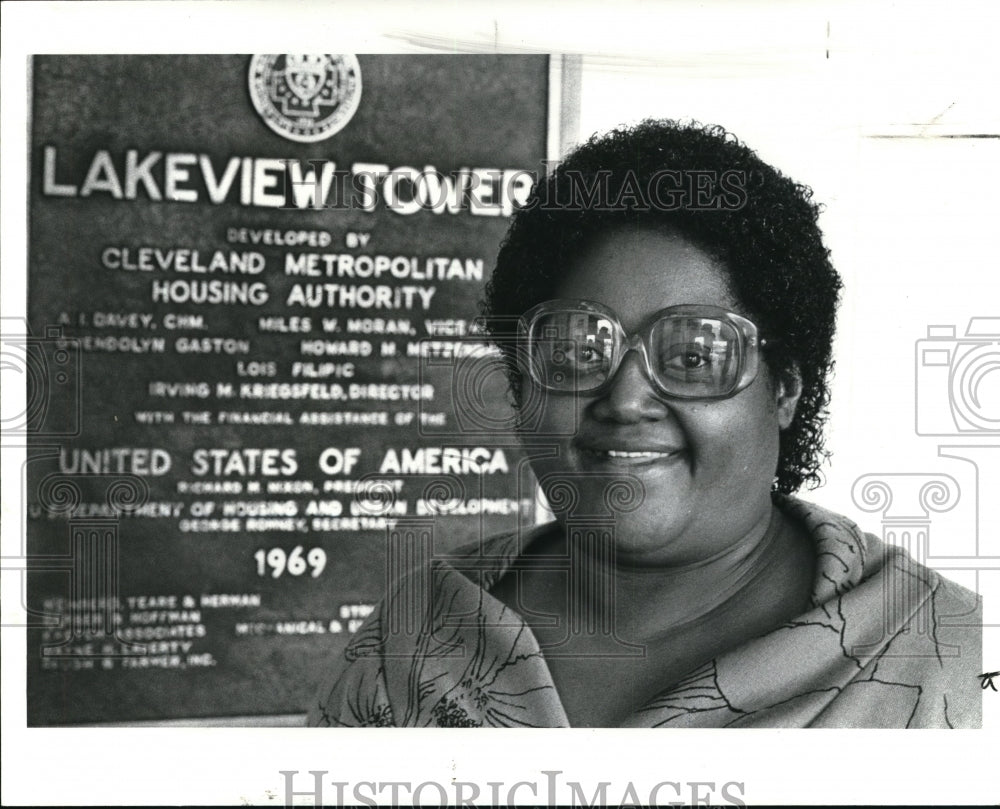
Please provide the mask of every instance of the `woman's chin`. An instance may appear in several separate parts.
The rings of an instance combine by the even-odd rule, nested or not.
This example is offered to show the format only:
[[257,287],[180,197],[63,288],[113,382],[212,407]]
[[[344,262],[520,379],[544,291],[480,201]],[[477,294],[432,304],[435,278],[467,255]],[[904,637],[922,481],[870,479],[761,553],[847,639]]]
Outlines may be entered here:
[[592,507],[587,514],[556,512],[557,519],[567,530],[571,541],[583,540],[594,545],[593,552],[606,556],[613,551],[615,559],[619,561],[670,563],[676,555],[676,562],[685,562],[687,555],[682,550],[685,532],[685,520],[682,514],[667,513],[659,509],[657,519],[651,519],[650,515],[631,511],[614,510],[595,513],[600,510]]

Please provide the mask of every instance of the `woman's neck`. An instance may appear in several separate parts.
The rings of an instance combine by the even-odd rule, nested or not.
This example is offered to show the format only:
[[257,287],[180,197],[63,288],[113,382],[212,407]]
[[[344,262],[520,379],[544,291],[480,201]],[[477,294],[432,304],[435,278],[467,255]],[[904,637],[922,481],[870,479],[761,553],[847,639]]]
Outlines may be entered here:
[[605,623],[613,612],[618,637],[641,642],[653,635],[708,618],[724,607],[746,600],[738,596],[756,596],[762,589],[762,580],[781,566],[774,564],[784,555],[793,556],[790,545],[797,542],[794,531],[784,530],[784,517],[772,507],[750,529],[720,552],[701,560],[676,565],[652,564],[626,557],[615,551],[612,537],[593,532],[567,537],[570,558],[568,606],[588,624]]

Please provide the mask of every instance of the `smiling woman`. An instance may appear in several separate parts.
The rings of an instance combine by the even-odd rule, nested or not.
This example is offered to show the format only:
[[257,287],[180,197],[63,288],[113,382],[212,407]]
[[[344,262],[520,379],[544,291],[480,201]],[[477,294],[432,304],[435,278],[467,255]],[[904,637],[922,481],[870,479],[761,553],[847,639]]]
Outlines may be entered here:
[[[312,723],[327,725],[786,727],[968,727],[980,724],[981,623],[976,597],[837,515],[791,497],[804,483],[818,483],[839,278],[829,262],[810,195],[720,128],[650,121],[587,142],[541,183],[510,227],[488,290],[487,313],[493,336],[503,355],[520,417],[519,435],[557,519],[548,525],[482,542],[466,554],[434,561],[402,577],[347,649],[346,660],[313,709]],[[629,189],[656,188],[659,177],[699,177],[685,204],[665,204]]]

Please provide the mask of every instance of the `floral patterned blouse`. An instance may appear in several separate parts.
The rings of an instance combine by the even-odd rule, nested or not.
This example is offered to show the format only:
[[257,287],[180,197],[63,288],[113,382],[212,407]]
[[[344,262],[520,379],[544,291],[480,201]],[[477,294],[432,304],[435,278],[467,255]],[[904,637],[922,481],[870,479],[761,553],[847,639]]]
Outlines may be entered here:
[[[915,562],[905,551],[862,532],[848,519],[794,498],[780,497],[775,502],[785,516],[803,525],[815,542],[818,563],[808,611],[763,636],[753,638],[709,661],[666,688],[622,724],[628,727],[942,727],[979,727],[981,723],[981,609],[976,595]],[[340,664],[310,712],[309,724],[319,726],[566,727],[569,723],[538,643],[523,619],[489,593],[491,588],[513,564],[526,539],[514,533],[489,540],[476,548],[476,556],[435,560],[403,577],[348,644]]]

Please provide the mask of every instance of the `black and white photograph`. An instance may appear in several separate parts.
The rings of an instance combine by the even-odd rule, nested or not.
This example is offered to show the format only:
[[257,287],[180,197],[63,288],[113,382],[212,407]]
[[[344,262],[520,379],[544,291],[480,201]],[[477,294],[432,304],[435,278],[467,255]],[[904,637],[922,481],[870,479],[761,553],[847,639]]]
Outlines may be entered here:
[[[419,805],[751,805],[755,803],[990,803],[1000,704],[1000,301],[995,231],[1000,207],[1000,111],[995,100],[997,15],[984,4],[665,3],[555,8],[251,3],[54,3],[3,3],[3,626],[4,769],[5,804]],[[868,759],[870,775],[831,779],[829,773]]]

